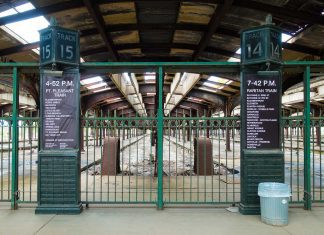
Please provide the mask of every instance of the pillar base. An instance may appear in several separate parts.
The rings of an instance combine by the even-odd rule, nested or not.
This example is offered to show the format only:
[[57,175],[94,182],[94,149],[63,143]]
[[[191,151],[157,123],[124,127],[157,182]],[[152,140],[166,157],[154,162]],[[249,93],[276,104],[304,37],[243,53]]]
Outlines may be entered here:
[[244,204],[240,203],[239,206],[239,212],[244,215],[260,215],[260,205],[250,204]]
[[36,207],[35,214],[75,214],[79,214],[82,212],[83,208],[81,203],[73,205],[40,205]]

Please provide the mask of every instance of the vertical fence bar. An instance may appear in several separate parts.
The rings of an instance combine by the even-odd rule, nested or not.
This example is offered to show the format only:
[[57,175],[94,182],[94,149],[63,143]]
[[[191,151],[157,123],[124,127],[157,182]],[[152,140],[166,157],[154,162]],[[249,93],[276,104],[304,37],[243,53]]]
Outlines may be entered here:
[[18,188],[18,143],[19,145],[18,138],[19,138],[18,133],[18,123],[19,101],[19,83],[17,73],[17,67],[13,67],[13,102],[12,109],[13,109],[12,116],[12,177],[11,198],[11,209],[18,209],[18,203],[17,205],[18,196],[17,198]]
[[310,147],[311,143],[310,132],[311,128],[310,127],[310,66],[306,66],[304,73],[304,134],[303,138],[304,142],[304,209],[307,210],[311,210],[311,176],[310,172],[311,168],[310,161]]
[[158,93],[157,91],[158,98],[158,102],[157,123],[157,144],[158,152],[157,150],[158,156],[157,155],[158,160],[158,167],[157,171],[158,175],[158,192],[157,209],[163,209],[163,114],[163,69],[162,67],[158,67]]

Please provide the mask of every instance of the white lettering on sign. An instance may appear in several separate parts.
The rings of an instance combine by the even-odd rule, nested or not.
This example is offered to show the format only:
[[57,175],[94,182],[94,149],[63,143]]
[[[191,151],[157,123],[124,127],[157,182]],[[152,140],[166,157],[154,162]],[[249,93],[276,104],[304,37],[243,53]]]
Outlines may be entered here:
[[67,34],[59,32],[57,32],[57,39],[63,40],[65,41],[76,42],[76,37],[75,35]]
[[53,80],[55,81],[46,81],[45,85],[48,86],[67,86],[71,87],[69,86],[74,86],[74,85],[73,81],[63,81],[65,80],[61,81],[57,81]]
[[75,131],[78,125],[77,114],[77,104],[76,95],[78,91],[76,88],[78,87],[77,80],[77,75],[63,74],[63,78],[58,78],[47,75],[43,75],[43,82],[42,86],[43,96],[43,112],[42,116],[43,126],[42,134],[43,142],[43,148],[48,149],[55,149],[76,148],[78,139]]
[[41,35],[40,37],[40,41],[43,41],[51,39],[52,35],[51,37],[51,32],[49,32],[49,33]]
[[243,93],[246,111],[244,113],[246,122],[245,139],[246,143],[245,147],[248,149],[278,148],[279,144],[279,109],[280,99],[278,77],[273,76],[269,77],[265,77],[252,74],[246,74],[244,82],[245,91]]
[[256,32],[248,33],[246,36],[247,39],[256,39],[261,37],[261,32],[259,31],[260,32]]
[[248,87],[249,86],[263,86],[261,87],[268,86],[274,86],[275,88],[276,84],[276,81],[274,80],[247,80]]

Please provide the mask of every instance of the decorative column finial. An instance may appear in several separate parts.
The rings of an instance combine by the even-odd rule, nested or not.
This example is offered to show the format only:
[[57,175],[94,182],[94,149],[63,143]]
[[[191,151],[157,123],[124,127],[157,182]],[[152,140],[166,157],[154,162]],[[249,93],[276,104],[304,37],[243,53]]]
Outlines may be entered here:
[[50,26],[57,26],[57,22],[56,18],[52,16],[50,19]]

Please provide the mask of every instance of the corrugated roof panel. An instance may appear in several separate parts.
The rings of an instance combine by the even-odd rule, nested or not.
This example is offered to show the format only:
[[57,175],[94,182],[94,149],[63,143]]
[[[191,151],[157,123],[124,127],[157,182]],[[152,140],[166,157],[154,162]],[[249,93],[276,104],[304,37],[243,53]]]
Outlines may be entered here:
[[137,22],[136,19],[136,15],[135,6],[134,2],[124,2],[120,3],[116,2],[118,3],[114,3],[104,4],[100,5],[100,9],[101,11],[106,24],[108,25],[125,24],[134,24]]
[[138,31],[119,31],[117,32],[112,32],[111,35],[114,42],[114,44],[132,43],[139,43],[139,38]]
[[172,32],[173,31],[167,30],[141,30],[140,33],[141,38],[143,42],[148,43],[167,43],[171,42]]
[[94,22],[92,18],[89,14],[86,8],[74,8],[76,9],[58,12],[54,14],[51,14],[57,19],[58,25],[59,25],[63,27],[76,30],[80,30],[92,28],[96,28]]
[[213,15],[217,5],[215,4],[192,3],[190,2],[183,2],[180,8],[180,12],[178,18],[178,23],[191,23],[204,24],[208,24],[212,15]]
[[105,47],[105,45],[100,35],[98,34],[94,35],[93,35],[85,37],[80,37],[80,47],[81,47],[83,51],[97,48],[101,47]]
[[209,43],[209,46],[213,47],[220,48],[230,51],[233,51],[233,54],[240,46],[240,39],[238,38],[230,37],[223,35],[218,34],[214,34],[211,39]]
[[193,44],[198,45],[200,41],[203,34],[202,32],[193,31],[181,30],[176,30],[174,35],[173,42],[176,43],[182,43]]
[[172,48],[170,54],[172,56],[192,56],[193,52],[193,50],[183,49],[178,49]]
[[176,22],[178,15],[178,9],[179,3],[175,2],[169,2],[171,1],[166,2],[162,1],[157,2],[153,1],[155,2],[136,2],[137,6],[139,23],[148,23],[152,24],[157,23],[161,24],[166,23],[164,24],[171,23],[176,23]]
[[130,12],[132,13],[115,14],[109,15],[104,16],[105,23],[108,25],[125,24],[135,24],[137,22],[136,19],[136,13],[134,12]]

